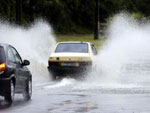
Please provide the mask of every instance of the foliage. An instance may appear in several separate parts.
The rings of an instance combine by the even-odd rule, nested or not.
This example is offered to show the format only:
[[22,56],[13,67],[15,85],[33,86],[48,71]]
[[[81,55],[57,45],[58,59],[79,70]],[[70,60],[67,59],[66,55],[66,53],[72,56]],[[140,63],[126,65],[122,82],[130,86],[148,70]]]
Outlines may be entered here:
[[[96,4],[96,0],[22,0],[22,21],[23,25],[27,25],[34,21],[35,19],[39,18],[43,18],[47,20],[52,26],[57,34],[68,34],[75,33],[73,34],[82,33],[80,34],[87,33],[93,33],[94,27],[95,10]],[[99,6],[100,23],[105,23],[109,17],[124,10],[130,12],[136,18],[149,17],[150,15],[150,9],[149,4],[150,6],[150,0],[99,0],[100,3]],[[1,0],[0,3],[0,17],[2,20],[6,20],[15,23],[16,19],[16,0]]]
[[144,16],[142,13],[136,12],[132,14],[133,18],[138,19],[142,19]]

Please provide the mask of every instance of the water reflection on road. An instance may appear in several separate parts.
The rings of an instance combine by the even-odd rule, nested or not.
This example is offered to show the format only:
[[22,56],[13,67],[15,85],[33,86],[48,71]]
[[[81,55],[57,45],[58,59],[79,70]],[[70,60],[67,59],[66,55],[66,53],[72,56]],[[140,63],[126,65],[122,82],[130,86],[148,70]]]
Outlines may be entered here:
[[80,81],[65,78],[64,80],[53,82],[54,81],[39,83],[40,84],[36,83],[33,85],[33,95],[32,100],[28,101],[24,101],[22,97],[22,95],[17,95],[15,96],[15,100],[12,106],[7,106],[7,104],[3,101],[0,102],[1,106],[0,109],[0,113],[53,113],[60,113],[64,112],[69,113],[78,113],[76,112],[83,113],[116,113],[127,113],[127,112],[131,113],[142,112],[146,113],[150,112],[149,104],[150,98],[150,89],[149,87],[145,87],[133,85],[111,84],[107,85],[101,84],[97,84]]

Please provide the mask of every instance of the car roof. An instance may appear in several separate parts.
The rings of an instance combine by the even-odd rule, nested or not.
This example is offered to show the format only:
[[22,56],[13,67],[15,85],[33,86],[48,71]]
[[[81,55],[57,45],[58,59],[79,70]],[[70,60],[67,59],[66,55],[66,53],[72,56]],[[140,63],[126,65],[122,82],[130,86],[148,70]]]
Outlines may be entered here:
[[7,46],[11,46],[11,45],[4,43],[0,43],[0,46],[7,47]]
[[77,41],[69,41],[65,42],[59,42],[56,44],[65,43],[85,43],[90,44],[90,42]]

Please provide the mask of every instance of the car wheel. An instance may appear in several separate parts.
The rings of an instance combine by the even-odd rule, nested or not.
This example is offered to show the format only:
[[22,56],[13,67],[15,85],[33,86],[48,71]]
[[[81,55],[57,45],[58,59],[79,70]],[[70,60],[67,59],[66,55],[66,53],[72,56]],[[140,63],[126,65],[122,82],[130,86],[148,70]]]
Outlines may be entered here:
[[32,81],[33,80],[29,79],[26,84],[26,87],[24,92],[23,93],[24,99],[26,100],[30,100],[32,95]]
[[11,80],[9,84],[9,90],[5,95],[5,101],[6,101],[10,104],[13,102],[14,98],[15,91],[15,87],[13,81]]
[[57,73],[52,71],[50,72],[51,78],[52,80],[56,80],[57,78]]
[[58,78],[59,77],[55,74],[52,75],[52,80],[57,80]]

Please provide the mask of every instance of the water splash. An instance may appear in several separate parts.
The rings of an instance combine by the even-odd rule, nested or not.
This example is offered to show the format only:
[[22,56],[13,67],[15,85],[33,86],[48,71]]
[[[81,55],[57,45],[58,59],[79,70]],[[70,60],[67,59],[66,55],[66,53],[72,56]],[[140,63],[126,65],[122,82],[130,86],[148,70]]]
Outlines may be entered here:
[[[87,89],[85,90],[94,89],[104,89],[108,90],[125,89],[128,91],[131,89],[132,90],[137,88],[141,89],[139,91],[142,89],[147,90],[148,86],[149,86],[150,76],[149,77],[150,71],[150,43],[150,26],[149,28],[150,24],[149,22],[144,23],[140,23],[136,20],[133,19],[130,15],[126,14],[117,14],[119,15],[115,15],[111,22],[109,23],[106,34],[107,40],[101,50],[99,50],[99,53],[96,59],[97,64],[97,68],[96,71],[94,71],[90,72],[86,80],[82,81],[77,81],[75,82],[69,79],[66,79],[59,82],[54,85],[47,87],[49,88],[70,87],[74,90],[82,90]],[[73,84],[78,84],[74,86]]]
[[62,81],[56,82],[52,85],[45,86],[44,88],[46,89],[59,88],[65,87],[70,86],[68,87],[73,86],[78,83],[75,79],[69,78],[63,78],[65,79],[60,80]]
[[98,71],[90,73],[90,77],[88,77],[88,80],[100,83],[107,83],[105,84],[111,83],[130,84],[145,85],[149,83],[150,78],[149,74],[150,74],[150,45],[150,24],[149,22],[141,23],[133,19],[130,15],[126,14],[117,14],[109,24],[106,35],[107,39],[106,43],[100,51],[96,61],[98,62],[97,65],[97,69]]
[[30,60],[31,64],[29,67],[34,77],[33,81],[34,79],[36,82],[36,79],[41,80],[47,80],[47,78],[49,75],[47,69],[47,61],[51,50],[55,44],[56,43],[50,25],[46,22],[42,20],[39,20],[34,23],[28,28],[24,28],[12,25],[13,24],[4,23],[0,22],[0,43],[7,43],[13,45],[18,51],[22,57],[23,59],[27,59]]

